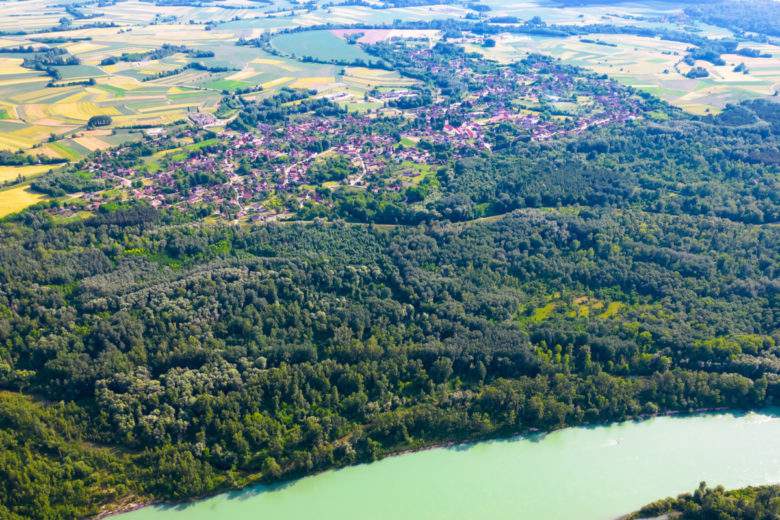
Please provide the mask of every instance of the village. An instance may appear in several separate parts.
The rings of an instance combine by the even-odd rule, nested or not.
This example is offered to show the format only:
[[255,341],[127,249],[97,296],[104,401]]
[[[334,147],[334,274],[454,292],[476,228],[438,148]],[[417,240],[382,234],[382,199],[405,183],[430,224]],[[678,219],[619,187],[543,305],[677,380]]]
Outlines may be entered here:
[[[371,94],[383,107],[364,113],[342,112],[328,116],[310,112],[297,113],[278,122],[264,122],[245,132],[226,128],[217,132],[211,145],[163,156],[158,169],[148,169],[143,161],[131,167],[111,167],[104,154],[122,154],[122,149],[107,151],[87,162],[86,170],[134,198],[148,201],[153,207],[196,207],[229,220],[269,221],[288,217],[306,203],[322,203],[323,190],[401,190],[420,181],[421,167],[441,167],[463,156],[493,152],[497,145],[506,146],[506,134],[517,140],[543,141],[580,135],[587,130],[636,118],[642,111],[641,98],[614,82],[542,59],[533,60],[521,67],[503,66],[470,56],[447,59],[431,48],[402,48],[406,62],[435,76],[455,77],[462,88],[455,93],[438,88],[426,103],[415,101],[425,95],[423,88],[377,91]],[[346,173],[312,177],[311,170],[327,168],[334,159],[350,165]],[[193,118],[194,127],[182,136],[186,140],[215,125],[212,117]],[[106,200],[106,192],[84,193],[89,209],[94,209]],[[164,131],[155,130],[148,140],[171,141]],[[500,143],[497,134],[505,135]]]

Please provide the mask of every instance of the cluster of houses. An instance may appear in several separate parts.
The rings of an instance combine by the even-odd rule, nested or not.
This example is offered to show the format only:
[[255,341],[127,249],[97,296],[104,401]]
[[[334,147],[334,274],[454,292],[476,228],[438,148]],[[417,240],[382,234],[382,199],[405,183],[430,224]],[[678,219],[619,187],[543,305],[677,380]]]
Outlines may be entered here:
[[[447,143],[455,157],[469,149],[491,150],[491,129],[500,125],[532,140],[544,140],[580,134],[590,128],[627,121],[641,113],[640,101],[629,91],[608,80],[544,62],[524,68],[504,67],[474,67],[472,59],[454,59],[446,63],[447,73],[466,80],[470,86],[466,95],[457,100],[442,94],[435,96],[431,102],[415,108],[387,110],[383,113],[320,115],[312,113],[297,114],[277,123],[261,123],[251,132],[225,130],[218,135],[218,145],[191,152],[182,158],[163,160],[160,170],[152,172],[143,169],[106,167],[105,163],[89,165],[94,174],[108,179],[137,198],[147,200],[154,206],[207,205],[217,214],[239,219],[268,220],[277,218],[310,201],[322,202],[322,190],[340,185],[377,191],[381,189],[400,190],[412,182],[413,172],[397,168],[402,163],[435,164],[436,160],[421,141],[433,144]],[[311,168],[325,157],[343,156],[350,161],[354,174],[326,183],[315,183],[310,177]],[[435,73],[443,65],[435,60],[430,49],[413,50],[412,58]],[[196,182],[183,187],[177,179],[197,177],[198,172],[209,172],[208,182]],[[392,94],[382,93],[383,99],[398,99],[415,95],[413,91],[404,89]],[[208,126],[212,122],[206,114],[195,114],[192,119],[197,126]],[[393,125],[376,123],[384,117],[395,117]],[[101,200],[99,195],[92,195],[91,203],[97,205]],[[388,179],[387,173],[391,169],[398,178]]]
[[443,63],[430,48],[423,47],[410,51],[409,60],[419,69],[456,78],[470,86],[463,101],[453,102],[448,97],[439,97],[432,106],[418,107],[416,115],[432,122],[445,120],[440,133],[431,132],[432,128],[420,128],[415,135],[459,146],[475,146],[489,149],[491,145],[484,132],[494,125],[505,123],[515,128],[517,133],[539,141],[581,134],[591,128],[627,121],[636,117],[641,111],[641,100],[629,90],[606,78],[582,73],[577,70],[542,60],[525,67],[500,66],[490,67],[474,67],[474,58],[454,58]]

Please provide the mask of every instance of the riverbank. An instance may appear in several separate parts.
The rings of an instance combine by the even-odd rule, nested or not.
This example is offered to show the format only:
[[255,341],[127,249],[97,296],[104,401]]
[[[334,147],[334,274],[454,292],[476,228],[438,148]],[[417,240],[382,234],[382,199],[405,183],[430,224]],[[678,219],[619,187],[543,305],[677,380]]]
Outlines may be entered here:
[[[432,452],[463,453],[489,445],[510,445],[518,443],[529,443],[535,445],[545,443],[548,437],[567,436],[571,431],[588,432],[627,428],[642,428],[654,420],[668,421],[673,417],[677,418],[687,416],[693,419],[700,419],[710,417],[724,417],[734,421],[739,421],[746,416],[745,411],[735,410],[731,413],[717,415],[712,412],[725,411],[722,409],[709,409],[690,412],[681,412],[655,415],[649,420],[645,417],[638,417],[631,420],[605,425],[592,425],[556,430],[539,435],[542,432],[529,430],[520,435],[484,438],[473,438],[462,441],[449,441],[406,448],[388,453],[379,461],[334,469],[339,471],[328,470],[300,478],[268,483],[255,482],[239,489],[224,490],[219,494],[186,501],[172,502],[148,502],[137,506],[133,511],[150,506],[149,510],[157,513],[178,510],[188,511],[193,508],[198,508],[198,503],[222,500],[227,496],[234,497],[252,497],[270,494],[274,496],[300,485],[302,481],[329,479],[331,475],[354,471],[364,471],[368,468],[387,463],[395,464],[397,460],[413,457],[425,456]],[[127,513],[126,508],[102,512],[100,518]],[[706,475],[695,476],[695,484]],[[617,512],[624,514],[632,509],[628,509]],[[664,495],[650,497],[654,499]],[[639,502],[636,507],[643,505]],[[671,421],[674,425],[678,421]]]

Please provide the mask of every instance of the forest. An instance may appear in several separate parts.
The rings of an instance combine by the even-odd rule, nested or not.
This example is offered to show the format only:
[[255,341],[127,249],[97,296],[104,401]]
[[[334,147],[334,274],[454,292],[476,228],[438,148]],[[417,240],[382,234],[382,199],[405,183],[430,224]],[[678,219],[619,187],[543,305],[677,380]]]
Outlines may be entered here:
[[48,518],[67,511],[87,514],[131,496],[162,499],[186,498],[257,480],[272,481],[444,441],[472,439],[675,411],[725,407],[747,408],[775,402],[780,394],[776,305],[779,240],[777,229],[706,216],[668,215],[635,210],[571,207],[520,210],[497,219],[412,226],[382,226],[319,221],[258,226],[209,225],[177,211],[159,211],[140,203],[110,205],[86,221],[57,222],[41,207],[0,224],[0,275],[3,279],[0,319],[0,383],[5,389],[0,426],[5,432],[0,491],[9,515]]
[[770,0],[740,0],[733,2],[726,2],[722,0],[713,2],[697,2],[685,8],[686,14],[712,24],[732,29],[738,34],[746,32],[752,32],[765,36],[780,36],[780,27],[778,23],[780,19],[780,7],[777,3]]
[[750,487],[733,491],[726,491],[721,487],[709,488],[703,481],[693,494],[685,494],[675,498],[664,499],[643,507],[640,511],[628,516],[626,520],[656,517],[664,515],[671,519],[688,520],[703,520],[717,518],[725,518],[737,520],[774,520],[780,515],[780,486],[770,486]]

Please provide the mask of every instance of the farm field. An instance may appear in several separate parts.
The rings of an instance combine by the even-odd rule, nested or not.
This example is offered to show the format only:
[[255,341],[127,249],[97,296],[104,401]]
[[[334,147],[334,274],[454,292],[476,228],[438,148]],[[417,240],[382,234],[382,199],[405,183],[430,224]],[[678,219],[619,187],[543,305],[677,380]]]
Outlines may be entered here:
[[16,213],[28,207],[45,199],[44,195],[31,191],[27,185],[20,185],[13,187],[0,190],[0,218]]
[[286,34],[275,37],[271,40],[271,45],[283,54],[300,58],[309,56],[318,60],[341,60],[350,61],[359,59],[368,60],[372,58],[358,46],[348,44],[344,39],[337,36],[330,31],[323,30],[321,31],[311,31]]
[[522,19],[526,19],[537,16],[550,23],[575,25],[598,24],[606,24],[620,26],[663,27],[681,30],[695,28],[700,34],[714,38],[722,38],[734,36],[732,32],[726,29],[699,22],[681,21],[675,18],[681,11],[682,3],[669,1],[583,2],[576,6],[566,5],[558,1],[532,0],[485,0],[484,3],[491,8],[491,16],[515,16]]
[[44,173],[57,168],[57,165],[31,165],[29,166],[0,166],[0,183],[5,183],[14,181],[19,178],[26,180],[36,177]]
[[327,9],[304,14],[295,19],[296,24],[305,25],[317,25],[325,23],[342,24],[350,24],[363,23],[369,20],[373,23],[390,24],[395,20],[410,21],[422,21],[448,19],[463,19],[469,11],[464,7],[456,5],[427,5],[422,6],[380,9],[374,9],[364,6],[334,6]]
[[[605,74],[623,83],[651,93],[690,112],[701,114],[709,112],[716,112],[726,104],[761,96],[771,96],[780,89],[780,47],[766,44],[753,46],[764,53],[771,54],[772,58],[752,58],[735,55],[723,55],[726,65],[718,66],[699,60],[696,65],[707,69],[711,75],[707,78],[689,79],[683,75],[691,68],[681,62],[689,45],[640,36],[599,34],[591,37],[607,44],[583,42],[581,37],[556,38],[519,35],[503,35],[496,39],[496,47],[488,49],[473,44],[470,49],[502,62],[510,62],[531,53],[550,54],[567,63]],[[734,67],[743,62],[751,72],[747,74],[733,72]]]

